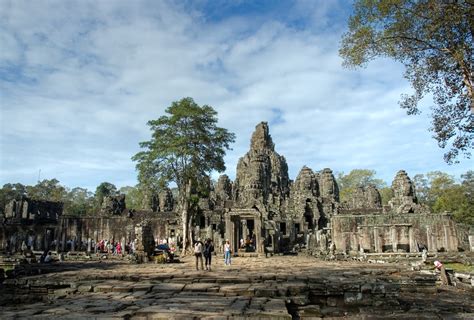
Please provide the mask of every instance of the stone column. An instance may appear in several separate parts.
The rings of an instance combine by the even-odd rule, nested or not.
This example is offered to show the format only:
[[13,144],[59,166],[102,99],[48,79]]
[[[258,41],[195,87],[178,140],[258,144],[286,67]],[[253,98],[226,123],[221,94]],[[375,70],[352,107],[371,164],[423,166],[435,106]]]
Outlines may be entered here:
[[468,240],[469,238],[470,251],[473,252],[474,252],[474,235],[469,235]]
[[412,252],[417,252],[418,250],[417,246],[415,242],[414,236],[414,232],[412,226],[408,226],[409,245],[409,251]]
[[259,217],[255,217],[254,221],[254,225],[255,241],[256,239],[255,244],[256,252],[260,253],[264,253],[262,252],[260,252],[261,246],[259,245],[261,242],[262,225],[261,218]]
[[374,242],[375,252],[377,253],[381,253],[382,251],[382,244],[380,240],[380,235],[379,233],[380,231],[378,227],[374,227],[373,229],[374,233]]
[[[242,237],[244,240],[244,241],[246,240],[249,233],[247,225],[247,221],[246,219],[242,219],[241,222]],[[238,239],[239,241],[240,243],[240,239]]]
[[432,239],[431,226],[427,226],[426,229],[426,233],[427,241],[428,251],[436,251],[436,248],[434,248],[434,243],[433,245]]
[[391,226],[390,229],[391,234],[392,250],[394,253],[398,252],[398,248],[397,250],[398,244],[398,240],[397,227],[395,226]]

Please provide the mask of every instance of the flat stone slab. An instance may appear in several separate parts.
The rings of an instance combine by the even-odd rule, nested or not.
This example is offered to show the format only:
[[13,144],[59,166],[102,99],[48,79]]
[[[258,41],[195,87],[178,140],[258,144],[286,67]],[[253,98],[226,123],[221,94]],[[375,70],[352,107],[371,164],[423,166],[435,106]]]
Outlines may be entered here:
[[234,257],[231,266],[224,266],[221,260],[215,259],[212,271],[195,271],[194,257],[184,257],[179,264],[146,264],[134,265],[121,261],[105,261],[101,263],[57,263],[57,271],[45,275],[6,280],[0,290],[0,319],[18,318],[45,319],[53,318],[76,319],[80,318],[121,319],[290,319],[294,318],[309,319],[346,317],[356,319],[417,319],[438,314],[445,318],[474,318],[474,297],[472,292],[451,288],[444,289],[436,286],[436,275],[411,271],[397,264],[374,265],[362,262],[327,262],[304,256],[275,256],[270,258],[250,257]]

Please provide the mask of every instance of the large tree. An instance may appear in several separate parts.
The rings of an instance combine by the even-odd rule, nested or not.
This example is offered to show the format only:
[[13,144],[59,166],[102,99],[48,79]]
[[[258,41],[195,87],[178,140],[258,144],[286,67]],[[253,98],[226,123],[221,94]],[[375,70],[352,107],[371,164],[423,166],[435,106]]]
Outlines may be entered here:
[[403,96],[400,102],[401,107],[406,109],[408,114],[416,114],[420,112],[418,103],[426,94],[432,94],[434,101],[432,109],[432,127],[433,135],[441,148],[449,147],[444,156],[446,163],[457,162],[460,154],[470,158],[474,142],[474,0],[355,0],[354,12],[349,21],[349,31],[344,34],[339,54],[344,58],[344,65],[350,67],[365,66],[367,62],[377,57],[390,57],[402,63],[406,67],[405,76],[411,83],[415,93]]
[[[364,169],[354,169],[348,174],[344,174],[344,172],[337,173],[337,181],[340,192],[340,198],[342,202],[349,201],[357,188],[362,187],[366,187],[370,185],[374,185],[376,187],[380,190],[386,187],[386,183],[381,179],[376,178],[376,171],[372,170]],[[382,194],[385,196],[384,201],[386,196],[385,192]],[[389,199],[387,199],[383,202],[388,202]]]
[[67,214],[77,216],[81,216],[89,214],[93,211],[94,205],[94,194],[86,189],[80,187],[76,187],[67,193],[67,197],[64,206],[64,212]]
[[96,208],[98,211],[101,207],[104,197],[109,196],[116,195],[117,193],[117,189],[115,185],[111,183],[107,182],[103,182],[98,186],[97,187],[95,193]]
[[37,200],[43,200],[59,202],[64,202],[67,196],[67,191],[65,187],[61,185],[57,179],[54,178],[49,180],[47,179],[40,181],[34,186],[27,186],[26,189],[28,197]]
[[190,209],[192,198],[191,191],[199,188],[203,181],[207,181],[209,176],[212,171],[224,172],[225,168],[224,158],[226,150],[230,149],[230,144],[235,140],[235,135],[227,130],[217,126],[217,113],[211,106],[205,105],[201,107],[188,97],[172,103],[165,111],[167,115],[162,116],[158,119],[149,121],[148,124],[152,132],[151,140],[140,143],[140,147],[146,149],[136,154],[132,159],[137,162],[138,177],[141,184],[150,184],[145,180],[151,180],[152,184],[167,185],[171,182],[175,183],[179,191],[178,206],[181,211],[183,227],[183,254],[190,247],[193,213]]

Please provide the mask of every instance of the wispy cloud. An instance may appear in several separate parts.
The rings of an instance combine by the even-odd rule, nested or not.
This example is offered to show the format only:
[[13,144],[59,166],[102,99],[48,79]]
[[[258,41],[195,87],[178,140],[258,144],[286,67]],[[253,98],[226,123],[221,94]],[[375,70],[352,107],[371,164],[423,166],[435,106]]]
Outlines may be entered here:
[[295,178],[300,168],[305,164],[316,170],[326,167],[347,172],[354,168],[375,169],[383,179],[390,181],[398,169],[405,168],[411,174],[438,169],[458,175],[468,169],[468,163],[448,168],[442,161],[442,154],[426,130],[429,125],[427,117],[407,117],[397,105],[400,94],[409,90],[398,64],[380,59],[363,70],[351,71],[343,69],[337,50],[350,8],[345,1],[325,1],[263,2],[259,5],[246,2],[219,3],[203,1],[192,2],[144,1],[117,2],[111,1],[0,1],[0,104],[1,112],[0,165],[0,183],[13,182],[34,183],[40,168],[44,178],[56,178],[66,185],[94,188],[104,180],[120,185],[136,183],[134,167],[130,157],[138,151],[138,142],[149,139],[150,134],[145,122],[160,116],[171,102],[190,95],[200,104],[211,104],[219,113],[220,124],[237,134],[236,142],[226,158],[227,172],[233,178],[238,158],[248,150],[251,133],[258,122],[268,120],[277,151],[288,159],[291,178]]

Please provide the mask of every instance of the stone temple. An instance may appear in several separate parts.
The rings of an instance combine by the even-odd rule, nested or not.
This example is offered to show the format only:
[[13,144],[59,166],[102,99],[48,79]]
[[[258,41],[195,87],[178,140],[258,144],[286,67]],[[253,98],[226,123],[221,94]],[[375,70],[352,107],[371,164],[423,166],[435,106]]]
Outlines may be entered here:
[[[406,172],[402,170],[397,173],[392,184],[393,197],[387,206],[382,206],[379,191],[373,186],[358,189],[349,203],[340,203],[339,190],[332,169],[326,168],[316,171],[304,166],[294,181],[289,178],[286,158],[276,152],[267,122],[260,122],[251,137],[250,150],[238,161],[235,182],[225,175],[219,177],[208,198],[199,200],[198,213],[194,222],[194,238],[212,238],[219,248],[225,239],[229,239],[237,254],[241,240],[250,243],[253,254],[290,252],[296,250],[304,250],[313,255],[334,252],[347,254],[396,252],[418,252],[425,247],[429,252],[452,251],[469,251],[473,249],[474,239],[463,226],[457,226],[449,214],[434,214],[418,203],[412,182]],[[150,199],[146,205],[147,210],[135,211],[126,209],[126,198],[122,196],[105,198],[101,211],[96,216],[74,217],[63,214],[62,204],[24,198],[7,205],[0,229],[0,249],[18,251],[23,242],[31,245],[35,251],[55,246],[58,251],[90,248],[90,243],[106,239],[128,243],[135,238],[150,243],[155,239],[164,239],[179,246],[182,236],[181,216],[176,207],[171,190],[163,190],[160,194]],[[152,246],[143,244],[143,248]]]

